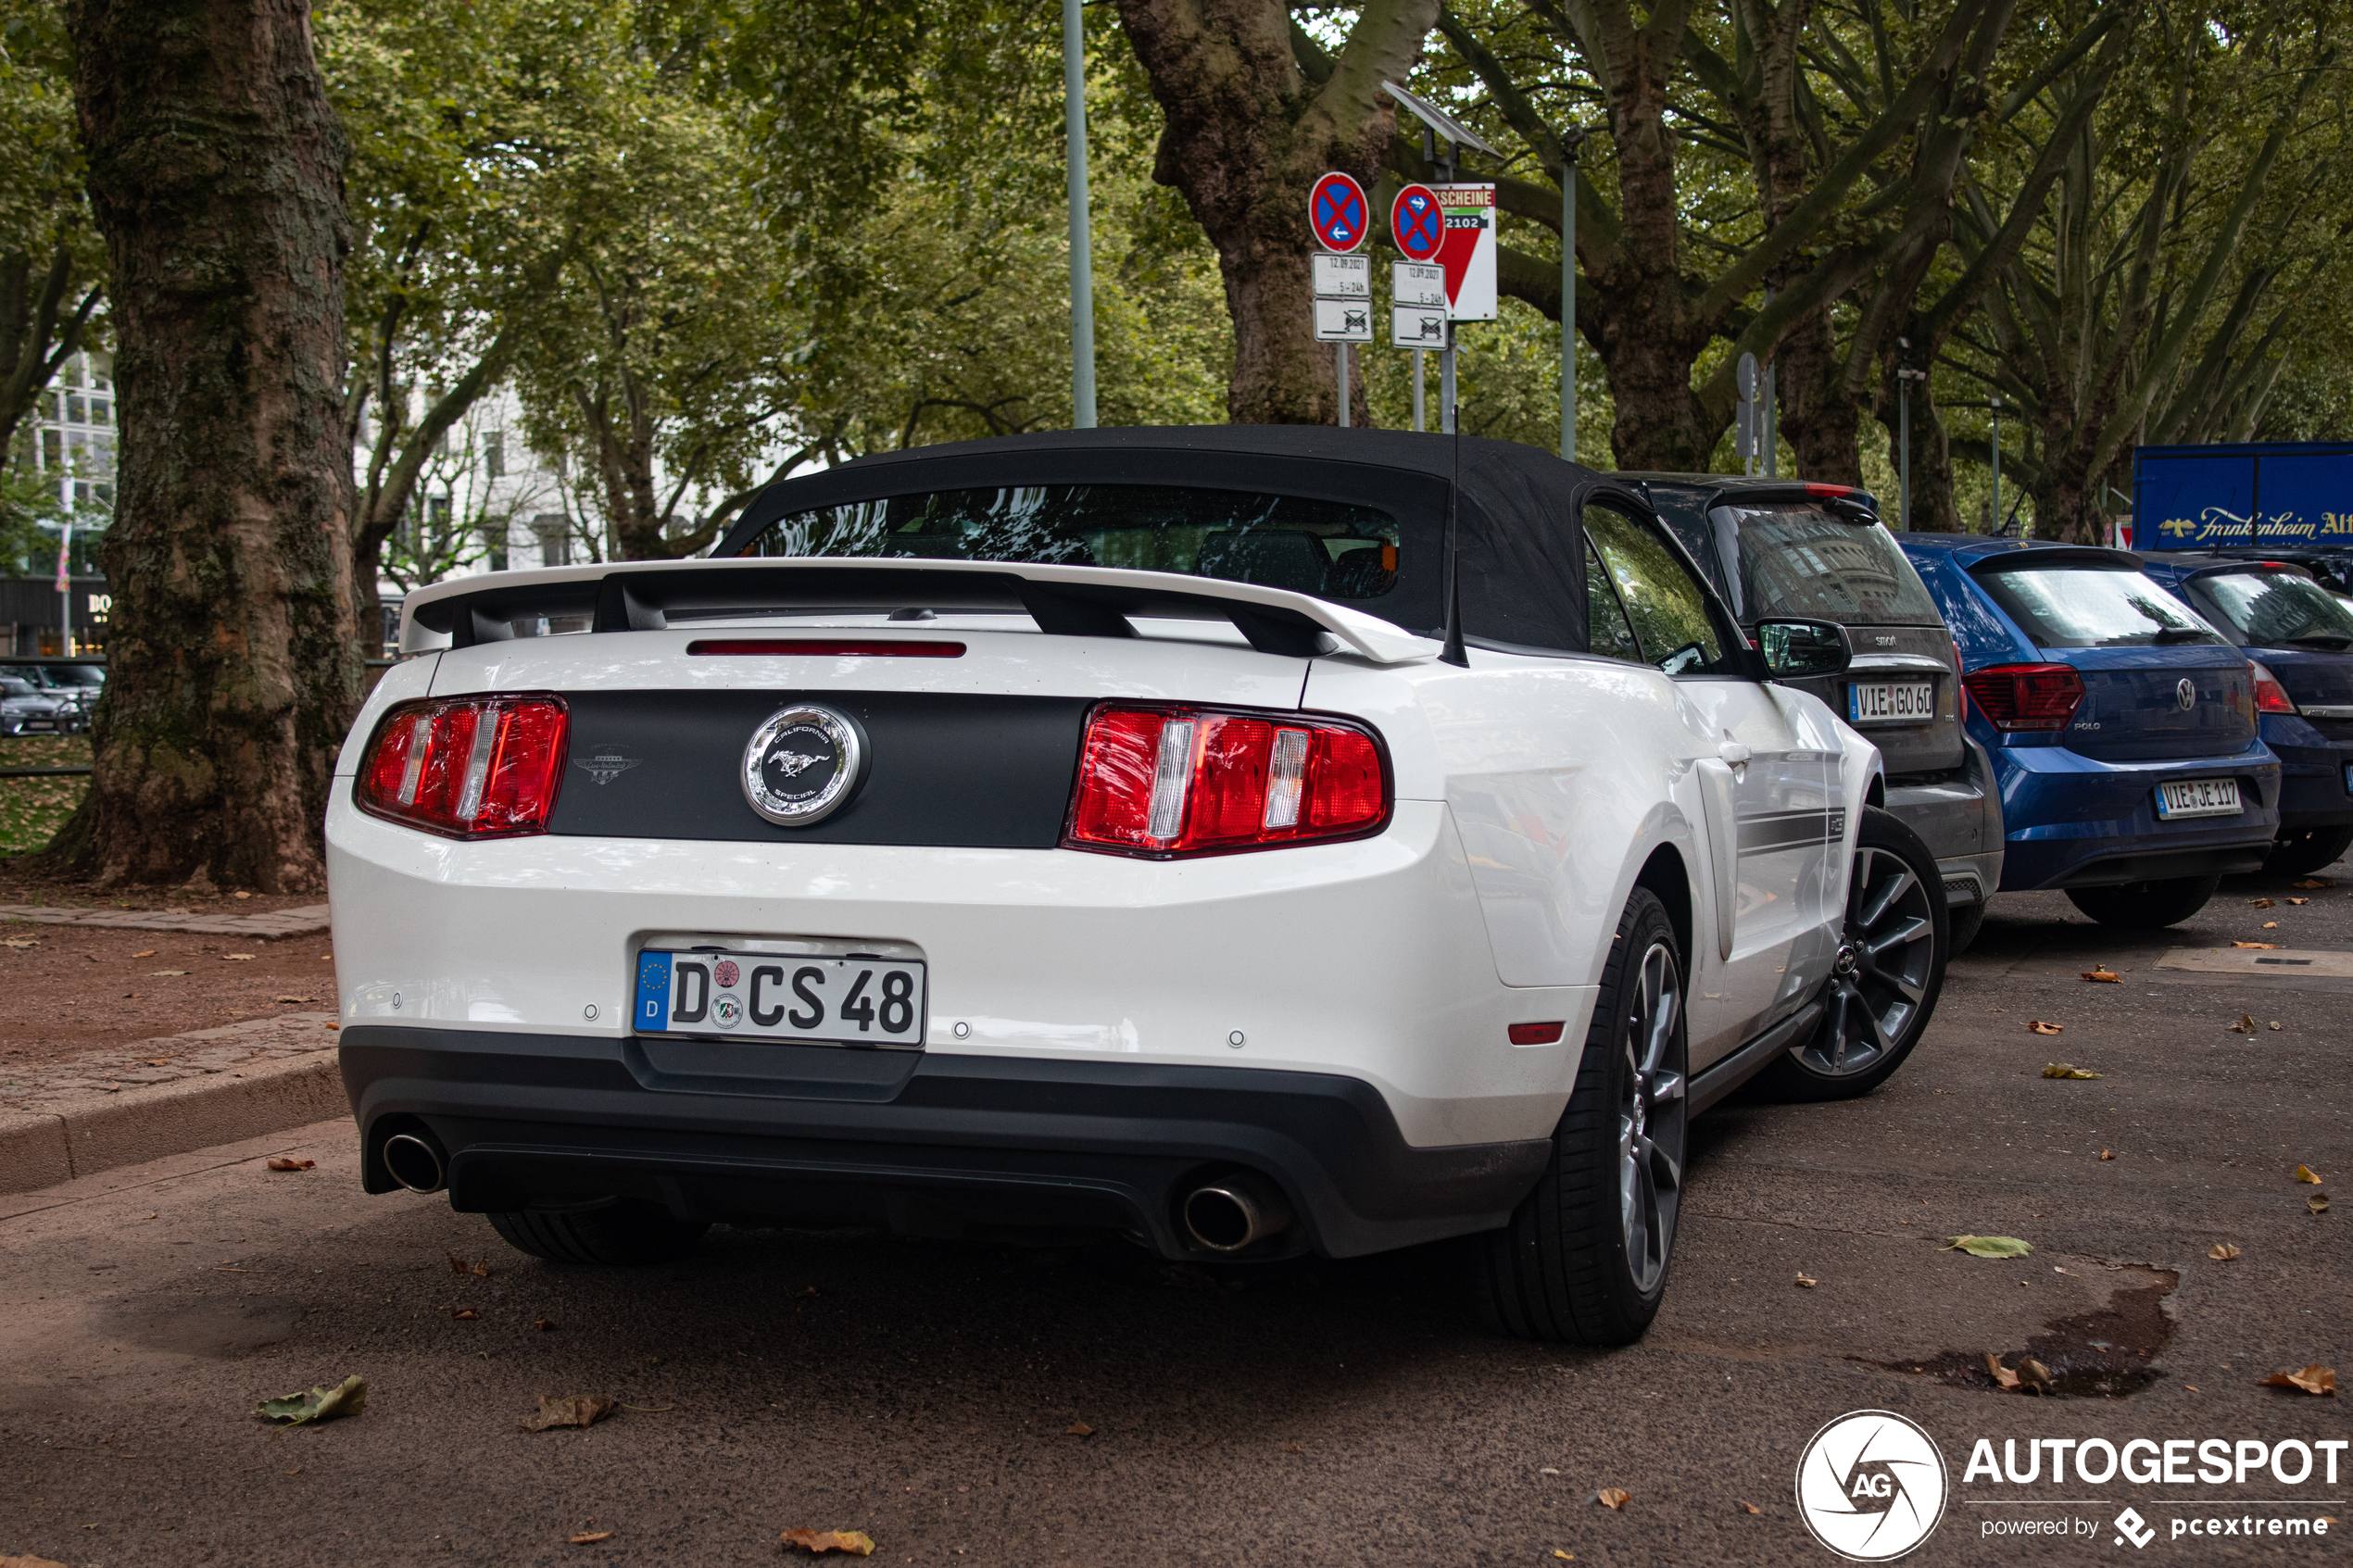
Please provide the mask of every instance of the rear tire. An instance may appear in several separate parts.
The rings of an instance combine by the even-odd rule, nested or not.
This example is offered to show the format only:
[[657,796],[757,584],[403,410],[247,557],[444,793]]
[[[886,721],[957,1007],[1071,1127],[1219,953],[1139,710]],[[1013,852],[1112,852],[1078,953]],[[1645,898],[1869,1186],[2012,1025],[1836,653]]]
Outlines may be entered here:
[[1682,1187],[1688,1122],[1688,1051],[1681,965],[1673,926],[1660,899],[1638,886],[1620,917],[1570,1099],[1554,1135],[1552,1163],[1504,1230],[1471,1238],[1481,1310],[1491,1327],[1517,1337],[1594,1346],[1623,1345],[1638,1339],[1655,1316],[1665,1292]]
[[669,1261],[690,1249],[709,1228],[708,1223],[681,1222],[658,1206],[648,1203],[615,1200],[588,1205],[536,1207],[485,1215],[497,1234],[519,1251],[553,1261],[587,1265],[643,1265]]
[[1802,1103],[1850,1099],[1869,1093],[1897,1071],[1921,1038],[1938,1001],[1950,947],[1948,910],[1935,858],[1915,831],[1891,811],[1867,807],[1858,828],[1837,965],[1824,992],[1825,1014],[1811,1038],[1777,1057],[1754,1081],[1760,1098]]
[[2120,928],[2154,930],[2174,925],[2199,913],[2216,891],[2221,879],[2217,875],[2157,880],[2066,890],[2067,897],[2079,910],[2099,923]]
[[1948,909],[1948,959],[1958,956],[1969,950],[1982,930],[1986,912],[1985,903],[1979,903]]
[[2261,868],[2268,874],[2294,877],[2307,875],[2325,868],[2343,856],[2348,847],[2353,847],[2353,823],[2282,832]]

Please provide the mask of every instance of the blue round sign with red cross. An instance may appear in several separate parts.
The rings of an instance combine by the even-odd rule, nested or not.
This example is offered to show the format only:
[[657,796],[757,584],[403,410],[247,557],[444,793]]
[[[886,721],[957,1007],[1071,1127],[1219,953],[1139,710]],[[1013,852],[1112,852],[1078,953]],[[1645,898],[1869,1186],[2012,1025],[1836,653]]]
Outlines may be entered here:
[[1392,234],[1399,250],[1411,261],[1427,263],[1437,256],[1444,240],[1445,223],[1437,194],[1428,186],[1411,182],[1401,189],[1392,206],[1391,220]]
[[1327,250],[1340,253],[1354,252],[1364,242],[1369,229],[1369,204],[1362,186],[1347,173],[1328,171],[1316,182],[1310,194],[1311,227],[1317,241]]

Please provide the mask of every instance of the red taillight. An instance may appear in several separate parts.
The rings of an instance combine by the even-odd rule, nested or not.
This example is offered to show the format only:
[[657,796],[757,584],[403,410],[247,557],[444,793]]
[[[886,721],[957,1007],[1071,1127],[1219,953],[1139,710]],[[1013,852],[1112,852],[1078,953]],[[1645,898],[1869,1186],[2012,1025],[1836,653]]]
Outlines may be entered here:
[[2085,694],[2082,679],[2073,668],[2059,664],[2020,664],[1990,667],[1966,675],[1962,683],[1969,696],[1990,722],[2004,732],[2056,732],[2067,727]]
[[394,708],[380,723],[359,766],[355,797],[362,810],[443,835],[466,839],[544,833],[558,793],[566,749],[569,715],[555,697],[499,697],[439,698]]
[[1855,493],[1855,487],[1823,483],[1808,483],[1803,487],[1809,497],[1826,499],[1843,497]]
[[1391,800],[1383,759],[1375,737],[1356,725],[1327,719],[1105,705],[1090,717],[1063,844],[1066,847],[1160,857],[1237,851],[1365,836],[1385,827]]
[[2271,671],[2261,661],[2249,659],[2255,708],[2258,712],[2284,713],[2292,714],[2297,712],[2296,706]]
[[1510,1043],[1516,1046],[1532,1046],[1553,1044],[1559,1040],[1565,1029],[1565,1022],[1557,1022],[1510,1024],[1507,1031]]

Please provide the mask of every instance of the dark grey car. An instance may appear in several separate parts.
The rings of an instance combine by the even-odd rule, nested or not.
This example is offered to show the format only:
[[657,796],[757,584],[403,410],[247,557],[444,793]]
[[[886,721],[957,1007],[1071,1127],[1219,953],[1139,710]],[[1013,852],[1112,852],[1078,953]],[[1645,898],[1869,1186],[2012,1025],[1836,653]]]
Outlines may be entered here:
[[1879,747],[1886,768],[1886,806],[1917,832],[1937,857],[1950,912],[1953,952],[1962,951],[1977,933],[1988,897],[1999,886],[2005,838],[1990,759],[1963,731],[1957,649],[1933,599],[1893,538],[1879,522],[1873,496],[1846,487],[1712,475],[1628,473],[1619,477],[1642,483],[1655,508],[1708,572],[1751,635],[1761,618],[1796,618],[1832,621],[1847,628],[1855,657],[1843,675],[1785,683],[1817,695]]

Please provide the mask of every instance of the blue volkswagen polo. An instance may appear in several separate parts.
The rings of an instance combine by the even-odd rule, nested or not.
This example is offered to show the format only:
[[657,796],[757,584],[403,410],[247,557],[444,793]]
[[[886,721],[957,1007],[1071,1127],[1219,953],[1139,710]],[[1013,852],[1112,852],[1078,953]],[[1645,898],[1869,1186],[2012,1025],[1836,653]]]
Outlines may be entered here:
[[2110,925],[2155,929],[2190,918],[2209,900],[2222,875],[2260,869],[2278,828],[2282,766],[2258,733],[2254,672],[2246,654],[2141,571],[2141,559],[2126,551],[1950,534],[1906,533],[1897,536],[1942,610],[1960,650],[1970,732],[1993,756],[2007,835],[2001,886],[2006,891],[2060,889],[2092,919]]
[[2263,740],[2283,761],[2282,819],[2265,870],[2278,874],[2303,875],[2334,862],[2353,844],[2353,608],[2321,583],[2308,564],[2221,557],[2203,553],[2143,557],[2146,574],[2172,590],[2219,631],[2255,658],[2256,702]]

